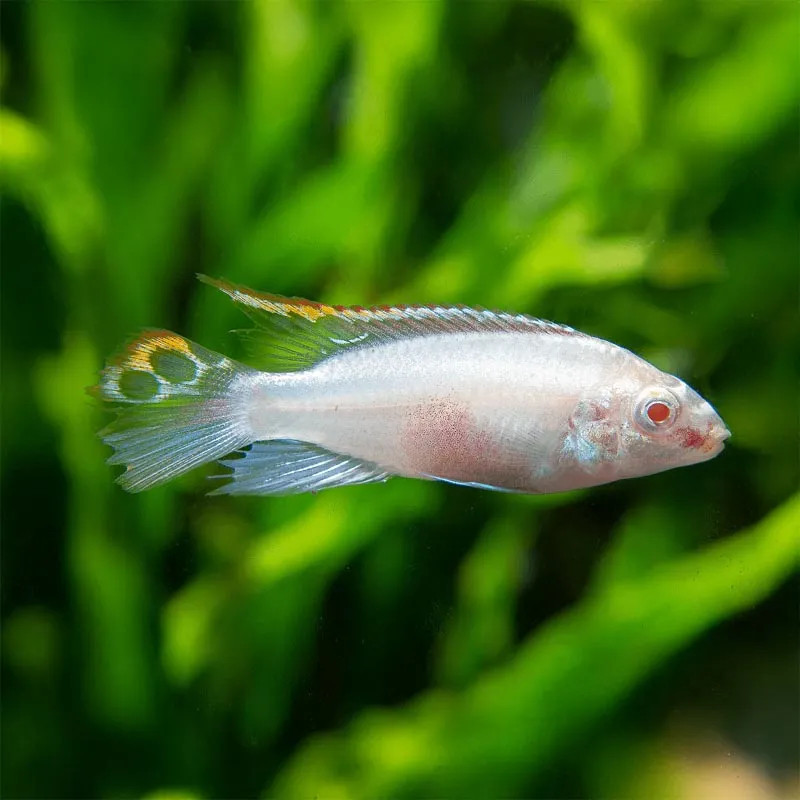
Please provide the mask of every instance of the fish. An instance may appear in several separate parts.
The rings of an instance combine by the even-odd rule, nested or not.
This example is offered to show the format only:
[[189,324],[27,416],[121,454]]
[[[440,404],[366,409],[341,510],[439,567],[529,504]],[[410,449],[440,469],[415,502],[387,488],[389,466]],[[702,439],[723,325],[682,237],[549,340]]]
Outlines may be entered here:
[[569,327],[522,314],[457,305],[338,306],[255,291],[226,281],[201,275],[197,278],[226,294],[256,325],[243,333],[251,357],[246,365],[167,330],[145,329],[108,361],[92,393],[117,416],[98,436],[114,450],[107,462],[126,468],[116,479],[125,490],[136,492],[157,486],[204,464],[218,460],[225,470],[211,494],[284,495],[383,481],[395,476],[439,481],[507,492],[542,494],[585,488],[702,462],[719,455],[730,433],[713,406],[685,383],[624,348]]

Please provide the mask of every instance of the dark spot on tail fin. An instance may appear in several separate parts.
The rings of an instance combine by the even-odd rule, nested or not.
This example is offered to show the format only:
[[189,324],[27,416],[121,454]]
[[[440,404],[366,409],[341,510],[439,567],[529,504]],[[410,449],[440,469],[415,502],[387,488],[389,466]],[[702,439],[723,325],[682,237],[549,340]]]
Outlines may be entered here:
[[104,442],[115,449],[108,463],[124,465],[126,469],[117,481],[129,491],[138,491],[167,481],[201,464],[212,461],[253,441],[247,415],[247,406],[253,370],[171,332],[158,330],[144,332],[128,343],[105,367],[98,385],[89,391],[118,417],[99,434]]

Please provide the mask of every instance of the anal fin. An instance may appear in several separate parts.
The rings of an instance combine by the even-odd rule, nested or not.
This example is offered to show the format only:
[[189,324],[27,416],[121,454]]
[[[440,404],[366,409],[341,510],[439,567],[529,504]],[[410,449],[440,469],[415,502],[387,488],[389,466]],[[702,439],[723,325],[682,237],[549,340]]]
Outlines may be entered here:
[[272,440],[255,442],[250,446],[236,453],[236,457],[219,460],[222,465],[232,470],[230,474],[216,477],[225,478],[231,481],[214,490],[211,494],[260,495],[279,495],[294,494],[342,486],[384,481],[393,475],[376,464],[331,451],[317,445],[295,440]]

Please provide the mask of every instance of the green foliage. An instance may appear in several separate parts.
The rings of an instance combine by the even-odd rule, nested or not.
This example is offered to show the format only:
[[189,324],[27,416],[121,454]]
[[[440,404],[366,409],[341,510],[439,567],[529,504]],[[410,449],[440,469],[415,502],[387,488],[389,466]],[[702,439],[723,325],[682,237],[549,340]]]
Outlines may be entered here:
[[[522,782],[541,771],[551,756],[604,714],[655,664],[720,619],[759,600],[800,564],[797,536],[800,525],[800,498],[799,494],[752,530],[675,561],[641,578],[615,582],[545,626],[504,667],[486,675],[461,694],[432,692],[398,712],[373,712],[358,719],[344,735],[315,740],[297,755],[270,795],[293,797],[323,796],[329,797],[466,796],[476,797],[517,796]],[[746,562],[749,574],[741,574]]]
[[[255,0],[247,3],[6,3],[0,28],[3,426],[2,795],[12,797],[183,797],[693,796],[673,741],[675,728],[720,741],[777,793],[797,778],[796,590],[800,527],[796,374],[798,351],[798,7],[784,2],[333,2]],[[171,327],[206,346],[243,358],[228,330],[248,324],[220,296],[193,280],[194,272],[330,302],[466,302],[534,313],[619,342],[688,380],[717,406],[734,435],[722,456],[703,465],[580,493],[533,499],[402,480],[288,499],[208,498],[203,474],[133,497],[117,488],[95,432],[105,423],[85,393],[109,353],[141,326]]]

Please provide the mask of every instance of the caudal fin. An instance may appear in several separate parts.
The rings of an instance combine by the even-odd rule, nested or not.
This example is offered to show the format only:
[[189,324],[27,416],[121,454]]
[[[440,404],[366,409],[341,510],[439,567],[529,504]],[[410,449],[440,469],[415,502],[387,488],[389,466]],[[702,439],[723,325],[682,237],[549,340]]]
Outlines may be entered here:
[[117,419],[99,433],[104,442],[115,449],[107,463],[124,465],[126,469],[116,480],[127,490],[135,492],[163,483],[200,465],[215,460],[251,442],[253,437],[247,418],[247,406],[254,370],[168,331],[150,330],[142,333],[125,347],[103,370],[99,384],[90,391],[117,413]]

